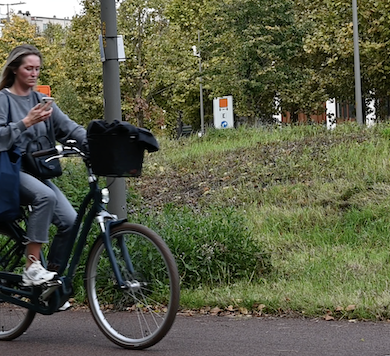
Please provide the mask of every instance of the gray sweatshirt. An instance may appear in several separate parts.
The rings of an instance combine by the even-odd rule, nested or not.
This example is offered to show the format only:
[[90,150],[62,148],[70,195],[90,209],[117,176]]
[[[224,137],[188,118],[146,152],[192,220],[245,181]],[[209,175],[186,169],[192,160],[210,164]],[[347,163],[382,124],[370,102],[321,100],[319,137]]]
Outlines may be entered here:
[[[0,90],[0,151],[8,150],[14,144],[19,147],[22,153],[24,153],[27,145],[30,140],[42,135],[48,135],[50,138],[50,132],[47,132],[47,125],[43,122],[38,123],[28,128],[27,129],[21,120],[26,117],[29,111],[39,102],[37,96],[40,98],[46,96],[37,92],[32,92],[27,96],[19,96],[11,93],[6,89]],[[64,143],[69,139],[73,139],[77,141],[80,148],[82,148],[82,144],[86,142],[86,130],[81,126],[70,119],[67,115],[63,113],[55,103],[52,103],[53,111],[52,116],[48,119],[48,123],[54,125],[55,139],[59,142]],[[10,111],[10,124],[7,123],[9,113]],[[9,99],[8,104],[7,95]]]

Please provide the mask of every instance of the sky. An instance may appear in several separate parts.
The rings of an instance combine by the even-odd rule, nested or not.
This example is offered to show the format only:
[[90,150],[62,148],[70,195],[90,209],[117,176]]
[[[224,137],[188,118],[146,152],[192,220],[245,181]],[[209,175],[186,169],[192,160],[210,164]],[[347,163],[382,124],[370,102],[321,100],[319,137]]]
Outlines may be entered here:
[[[8,7],[10,12],[13,11],[16,13],[20,10],[24,13],[29,10],[31,16],[44,17],[52,17],[56,16],[58,18],[72,18],[76,14],[80,14],[82,8],[78,0],[12,0],[10,1],[0,1],[0,17],[5,17],[7,14],[7,5],[2,4],[9,4]],[[26,4],[18,4],[21,2]]]

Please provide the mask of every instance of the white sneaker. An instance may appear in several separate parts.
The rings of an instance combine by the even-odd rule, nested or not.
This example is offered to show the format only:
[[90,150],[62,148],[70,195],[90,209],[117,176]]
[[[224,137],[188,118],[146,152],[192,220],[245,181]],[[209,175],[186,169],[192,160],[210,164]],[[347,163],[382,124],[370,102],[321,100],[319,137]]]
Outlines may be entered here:
[[33,255],[28,256],[28,257],[32,263],[28,268],[24,270],[22,277],[22,282],[24,286],[38,286],[53,279],[57,274],[56,272],[52,272],[48,271],[42,266],[40,261],[36,259]]
[[61,311],[65,311],[72,307],[72,306],[69,301],[67,301],[57,310]]

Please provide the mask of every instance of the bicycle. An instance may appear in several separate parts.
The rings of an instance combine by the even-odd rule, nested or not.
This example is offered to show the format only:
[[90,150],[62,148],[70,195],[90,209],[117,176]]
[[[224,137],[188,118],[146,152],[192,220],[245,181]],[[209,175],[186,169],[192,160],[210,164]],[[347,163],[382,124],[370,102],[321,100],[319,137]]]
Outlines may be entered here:
[[[72,282],[95,218],[101,230],[91,247],[85,268],[84,281],[88,302],[93,318],[104,335],[115,344],[128,349],[145,349],[159,342],[169,331],[174,321],[179,305],[179,277],[177,267],[173,256],[163,239],[147,227],[121,220],[107,211],[104,206],[108,201],[109,192],[107,188],[101,189],[91,167],[89,158],[77,148],[75,142],[69,142],[64,146],[59,145],[54,149],[37,152],[34,155],[50,155],[47,160],[77,155],[83,158],[88,174],[89,190],[79,208],[71,239],[64,251],[63,260],[57,273],[60,277],[41,286],[27,287],[22,286],[22,273],[25,260],[25,229],[27,222],[27,214],[24,208],[22,217],[16,221],[0,223],[0,341],[12,340],[18,337],[29,327],[37,313],[48,315],[55,314],[73,293]],[[41,257],[42,265],[46,267],[45,258],[42,251]]]

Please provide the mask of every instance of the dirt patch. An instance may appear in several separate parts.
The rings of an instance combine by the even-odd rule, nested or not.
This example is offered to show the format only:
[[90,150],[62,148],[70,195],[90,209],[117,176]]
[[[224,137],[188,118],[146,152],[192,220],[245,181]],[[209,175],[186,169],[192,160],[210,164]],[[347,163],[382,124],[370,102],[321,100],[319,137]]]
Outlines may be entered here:
[[[313,173],[311,169],[310,161],[325,165],[327,164],[329,150],[335,146],[361,143],[369,139],[363,130],[361,132],[336,136],[327,135],[305,138],[301,140],[277,142],[266,144],[257,144],[256,146],[244,149],[225,151],[222,159],[216,159],[212,157],[204,157],[198,162],[189,162],[181,167],[167,167],[164,171],[153,174],[145,174],[135,184],[136,189],[143,198],[145,204],[155,207],[163,206],[168,203],[174,203],[178,205],[184,205],[197,206],[201,203],[212,202],[213,196],[208,193],[229,189],[240,190],[244,187],[251,189],[264,189],[271,185],[284,184],[309,183],[313,178]],[[300,159],[305,155],[306,164]],[[241,204],[241,200],[236,203]]]

